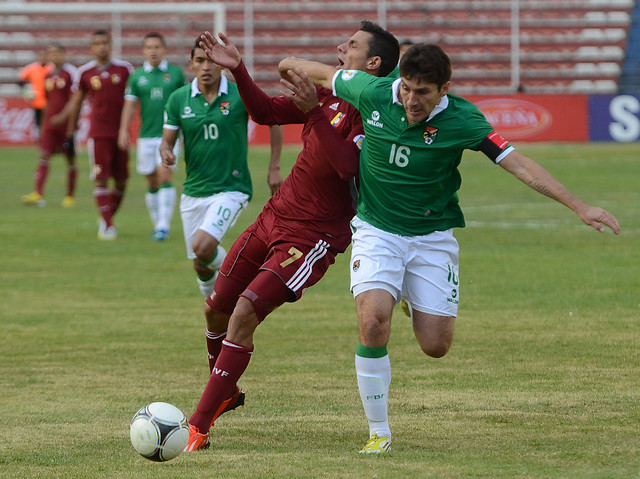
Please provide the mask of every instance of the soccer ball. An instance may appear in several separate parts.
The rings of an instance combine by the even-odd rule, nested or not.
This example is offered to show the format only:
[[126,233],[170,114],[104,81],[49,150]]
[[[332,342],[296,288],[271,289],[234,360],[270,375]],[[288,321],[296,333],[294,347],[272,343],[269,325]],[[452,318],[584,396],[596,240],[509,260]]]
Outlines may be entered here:
[[150,460],[160,462],[171,460],[176,457],[184,450],[189,438],[189,430],[187,418],[176,406],[163,402],[155,402],[141,408],[133,417],[130,427],[130,440],[135,450],[144,457]]

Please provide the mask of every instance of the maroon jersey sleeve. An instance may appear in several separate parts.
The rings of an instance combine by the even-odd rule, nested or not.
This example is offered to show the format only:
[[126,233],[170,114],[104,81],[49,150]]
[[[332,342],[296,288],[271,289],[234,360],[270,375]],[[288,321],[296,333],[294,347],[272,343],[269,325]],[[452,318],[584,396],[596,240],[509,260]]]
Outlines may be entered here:
[[346,119],[353,123],[349,135],[345,138],[341,136],[331,124],[326,115],[319,106],[307,113],[307,114],[318,139],[316,154],[321,157],[330,164],[342,179],[348,179],[357,176],[359,169],[359,159],[361,142],[364,137],[364,131],[359,114],[354,111],[352,115],[356,117],[355,122],[353,118]]
[[256,123],[265,125],[303,123],[307,120],[305,116],[292,102],[283,97],[272,97],[268,95],[256,85],[246,69],[244,62],[241,61],[237,68],[231,72],[235,78],[239,93],[245,106],[251,117]]

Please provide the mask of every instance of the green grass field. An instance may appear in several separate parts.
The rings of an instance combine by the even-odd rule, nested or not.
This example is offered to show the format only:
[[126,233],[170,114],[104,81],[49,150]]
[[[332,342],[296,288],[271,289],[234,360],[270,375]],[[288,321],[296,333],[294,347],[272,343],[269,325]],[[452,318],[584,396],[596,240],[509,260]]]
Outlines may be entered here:
[[[521,151],[538,160],[583,200],[610,209],[622,223],[621,235],[601,234],[583,225],[572,212],[525,187],[478,154],[465,154],[461,198],[469,227],[456,232],[461,246],[461,304],[454,343],[447,357],[437,360],[423,356],[400,309],[395,315],[389,348],[393,369],[390,409],[394,451],[386,457],[364,457],[357,452],[368,436],[357,390],[353,362],[357,333],[353,302],[348,290],[349,254],[342,255],[324,279],[299,302],[276,310],[256,332],[256,351],[241,384],[247,394],[247,406],[220,418],[212,432],[212,448],[160,464],[147,461],[134,452],[128,437],[129,420],[142,405],[159,400],[173,403],[189,415],[195,407],[208,376],[201,297],[183,243],[179,215],[174,216],[172,238],[162,245],[149,241],[151,226],[143,203],[144,179],[134,174],[116,223],[121,236],[114,243],[96,240],[96,214],[85,154],[79,158],[80,173],[76,209],[63,210],[64,159],[55,157],[46,190],[46,208],[22,207],[19,197],[31,191],[36,150],[3,148],[0,166],[0,478],[481,478],[636,478],[640,476],[640,324],[640,157],[638,144],[520,145]],[[266,200],[267,149],[252,148],[251,159],[256,195],[225,243],[227,247],[255,217]],[[287,147],[283,162],[287,170],[298,150]]]

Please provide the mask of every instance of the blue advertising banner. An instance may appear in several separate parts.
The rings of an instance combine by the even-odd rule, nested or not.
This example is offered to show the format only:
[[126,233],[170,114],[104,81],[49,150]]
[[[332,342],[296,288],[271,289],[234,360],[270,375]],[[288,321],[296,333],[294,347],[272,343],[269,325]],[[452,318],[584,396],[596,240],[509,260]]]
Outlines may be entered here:
[[589,97],[589,141],[635,142],[640,140],[640,95],[601,95]]

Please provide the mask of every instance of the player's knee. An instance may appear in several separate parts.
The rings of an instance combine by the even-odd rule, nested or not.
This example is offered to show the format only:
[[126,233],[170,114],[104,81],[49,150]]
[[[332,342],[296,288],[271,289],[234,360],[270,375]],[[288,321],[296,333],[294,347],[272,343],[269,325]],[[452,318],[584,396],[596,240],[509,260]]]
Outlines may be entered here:
[[441,358],[445,356],[448,352],[450,348],[451,341],[428,341],[420,344],[422,351],[427,355],[434,358]]

